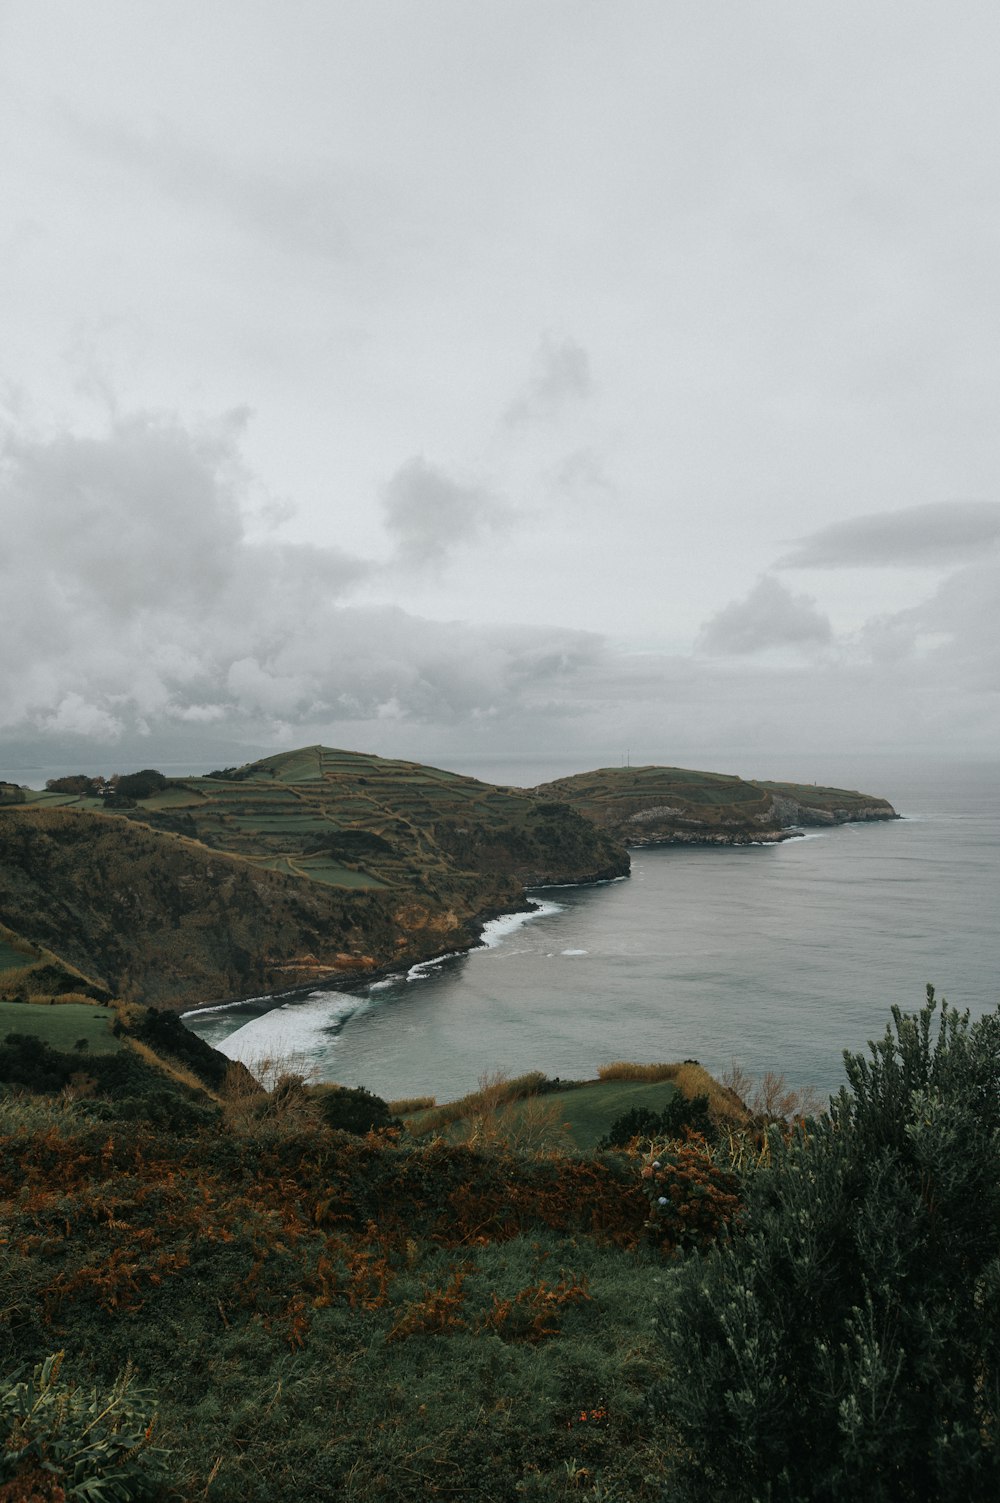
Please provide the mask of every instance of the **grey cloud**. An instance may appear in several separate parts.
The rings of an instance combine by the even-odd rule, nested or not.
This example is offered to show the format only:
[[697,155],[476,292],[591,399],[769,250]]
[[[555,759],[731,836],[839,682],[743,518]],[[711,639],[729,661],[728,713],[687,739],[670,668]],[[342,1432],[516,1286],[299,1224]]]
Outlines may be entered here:
[[615,487],[608,475],[602,457],[591,448],[583,448],[566,455],[553,474],[551,483],[557,491],[574,496],[593,496],[603,500],[615,492]]
[[862,631],[862,645],[875,661],[908,663],[927,674],[928,681],[947,680],[951,687],[963,687],[971,693],[986,693],[995,697],[1000,691],[1000,640],[996,629],[997,603],[1000,598],[1000,559],[992,557],[959,569],[945,579],[928,599],[906,610],[873,618]]
[[[233,424],[188,431],[175,422],[146,416],[119,421],[104,438],[9,441],[0,486],[5,544],[0,560],[5,652],[0,660],[0,731],[7,740],[30,733],[53,742],[75,737],[106,743],[181,727],[224,727],[233,735],[273,739],[305,725],[387,720],[440,725],[508,720],[530,706],[554,698],[602,655],[601,639],[588,632],[428,621],[393,607],[352,605],[345,600],[353,585],[377,572],[367,561],[319,546],[249,540],[241,502],[246,485]],[[417,555],[457,536],[467,540],[488,524],[489,498],[416,463],[396,477],[397,529],[405,547]]]
[[440,563],[454,546],[477,541],[490,531],[507,523],[512,515],[511,508],[485,488],[461,483],[420,457],[414,457],[401,466],[385,485],[381,497],[385,524],[396,545],[398,561],[406,565],[425,566]]
[[714,655],[748,655],[773,649],[824,647],[832,641],[832,626],[809,596],[793,593],[772,576],[764,575],[746,598],[729,604],[703,626],[697,644],[699,651]]
[[585,399],[591,394],[593,388],[588,353],[579,343],[568,337],[558,342],[547,337],[542,342],[535,360],[535,370],[522,392],[509,404],[504,413],[503,420],[508,427],[554,418],[567,404]]
[[1000,503],[981,501],[956,501],[931,503],[853,518],[830,526],[799,541],[795,549],[778,561],[778,568],[814,568],[908,566],[949,567],[975,559],[985,549],[993,549],[1000,540]]

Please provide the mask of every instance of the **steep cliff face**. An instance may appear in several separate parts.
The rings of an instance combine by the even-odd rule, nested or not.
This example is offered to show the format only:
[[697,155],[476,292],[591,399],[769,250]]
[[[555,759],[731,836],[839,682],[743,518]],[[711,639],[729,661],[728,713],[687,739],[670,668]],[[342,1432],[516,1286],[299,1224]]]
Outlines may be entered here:
[[776,816],[783,828],[791,825],[810,826],[835,825],[851,822],[882,821],[900,818],[893,806],[886,800],[852,790],[837,789],[815,785],[769,782],[760,782],[755,785],[771,794]]

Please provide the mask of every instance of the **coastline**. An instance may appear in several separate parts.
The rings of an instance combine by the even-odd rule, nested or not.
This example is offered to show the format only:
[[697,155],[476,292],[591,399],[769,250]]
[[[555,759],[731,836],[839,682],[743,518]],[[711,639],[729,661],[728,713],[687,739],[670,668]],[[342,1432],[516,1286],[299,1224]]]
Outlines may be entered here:
[[[533,901],[526,897],[524,907],[496,912],[488,911],[471,922],[469,926],[476,936],[466,948],[443,950],[402,967],[398,963],[371,970],[350,972],[332,971],[309,982],[276,991],[257,993],[217,1000],[186,1009],[178,1014],[182,1021],[199,1016],[227,1011],[255,1003],[271,1002],[276,1007],[294,1000],[304,1000],[318,992],[353,992],[377,987],[399,979],[417,976],[424,970],[441,964],[447,960],[468,954],[481,947],[492,948],[490,939],[484,937],[493,926],[505,926],[497,934],[509,932],[534,918],[544,916],[545,904]],[[572,885],[593,885],[586,882]],[[624,879],[597,879],[603,881]],[[563,886],[570,884],[548,884]]]

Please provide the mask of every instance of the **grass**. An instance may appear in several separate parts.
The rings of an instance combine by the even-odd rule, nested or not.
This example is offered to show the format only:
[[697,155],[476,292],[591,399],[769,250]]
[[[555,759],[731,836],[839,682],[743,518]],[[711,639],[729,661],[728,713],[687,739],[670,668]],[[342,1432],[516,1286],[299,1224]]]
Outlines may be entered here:
[[661,1113],[678,1091],[689,1100],[704,1094],[717,1117],[738,1125],[749,1116],[740,1099],[693,1060],[681,1063],[646,1064],[619,1062],[601,1067],[597,1081],[551,1083],[537,1071],[512,1079],[484,1076],[478,1091],[440,1105],[426,1097],[389,1103],[393,1112],[403,1118],[409,1133],[420,1139],[442,1134],[447,1140],[485,1146],[506,1138],[524,1148],[553,1146],[588,1153],[607,1135],[616,1118],[635,1107]]
[[0,1037],[5,1037],[9,1032],[35,1035],[54,1048],[71,1052],[80,1039],[86,1039],[89,1053],[114,1053],[122,1047],[121,1041],[111,1033],[116,1014],[112,1010],[91,1004],[69,1003],[58,1005],[0,1002]]
[[0,937],[0,971],[11,970],[20,970],[32,964],[37,957],[18,948]]
[[[674,1242],[652,1233],[641,1157],[585,1149],[630,1104],[663,1105],[677,1081],[612,1079],[550,1089],[538,1072],[511,1080],[484,1077],[480,1090],[444,1108],[456,1129],[478,1122],[478,1147],[390,1132],[359,1138],[330,1130],[317,1110],[317,1094],[281,1061],[281,1077],[266,1091],[234,1064],[209,1105],[202,1082],[129,1037],[121,1055],[105,1064],[128,1088],[32,1098],[0,1095],[0,1212],[10,1223],[9,1241],[0,1243],[0,1364],[32,1364],[65,1349],[67,1378],[84,1386],[109,1383],[128,1361],[157,1409],[156,1441],[170,1453],[174,1497],[238,1503],[298,1497],[419,1503],[431,1495],[478,1503],[574,1498],[596,1503],[661,1503],[669,1459],[662,1429],[649,1421],[649,1392],[665,1375],[654,1317]],[[565,1153],[551,1135],[549,1118],[572,1121],[578,1143]],[[159,1018],[129,1004],[118,1009],[124,1025],[137,1030]],[[392,1104],[433,1116],[428,1097]],[[40,1018],[81,1009],[20,1006]],[[686,1190],[677,1217],[695,1216],[695,1197]],[[703,1163],[678,1184],[701,1186]]]
[[582,1085],[552,1098],[558,1105],[560,1119],[567,1123],[576,1148],[589,1151],[607,1134],[615,1118],[634,1107],[643,1107],[656,1112],[663,1111],[678,1088],[669,1082],[600,1081]]
[[747,1114],[742,1098],[727,1084],[718,1081],[696,1061],[688,1060],[681,1063],[646,1064],[624,1061],[618,1061],[600,1067],[598,1074],[601,1081],[671,1081],[688,1100],[701,1095],[707,1095],[710,1109],[720,1117],[743,1121]]
[[[239,1503],[297,1497],[416,1502],[437,1494],[475,1503],[570,1497],[655,1503],[662,1483],[663,1446],[646,1419],[647,1390],[663,1372],[653,1318],[663,1258],[641,1240],[642,1200],[632,1210],[639,1245],[588,1231],[588,1168],[556,1165],[505,1157],[497,1168],[468,1151],[345,1142],[325,1129],[272,1119],[186,1131],[91,1115],[99,1103],[0,1099],[0,1204],[12,1217],[12,1245],[0,1247],[0,1360],[34,1363],[51,1350],[66,1349],[66,1377],[85,1386],[110,1381],[128,1360],[158,1411],[156,1441],[169,1452],[177,1497]],[[635,1193],[634,1174],[619,1169],[604,1191],[609,1212]],[[506,1205],[515,1198],[527,1225],[507,1224]]]

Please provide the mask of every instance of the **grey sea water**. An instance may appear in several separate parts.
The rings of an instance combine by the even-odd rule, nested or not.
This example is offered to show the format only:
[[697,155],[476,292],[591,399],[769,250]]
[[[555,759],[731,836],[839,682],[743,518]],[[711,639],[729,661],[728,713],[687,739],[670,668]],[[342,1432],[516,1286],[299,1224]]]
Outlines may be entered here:
[[[323,1079],[364,1086],[388,1098],[429,1093],[445,1099],[474,1088],[483,1072],[541,1069],[551,1076],[588,1077],[606,1061],[698,1059],[715,1073],[736,1059],[753,1073],[775,1068],[795,1084],[833,1090],[842,1082],[842,1049],[858,1049],[884,1029],[892,1003],[914,1009],[929,981],[952,1003],[979,1015],[1000,1003],[1000,766],[885,761],[825,763],[815,779],[880,794],[906,816],[897,822],[837,827],[770,847],[645,849],[633,852],[632,876],[616,883],[536,891],[537,915],[491,925],[484,947],[352,993],[318,991],[277,1005],[267,999],[185,1019],[196,1032],[232,1056],[252,1060],[288,1054]],[[535,765],[466,766],[456,769],[506,782],[528,784],[557,773]]]

